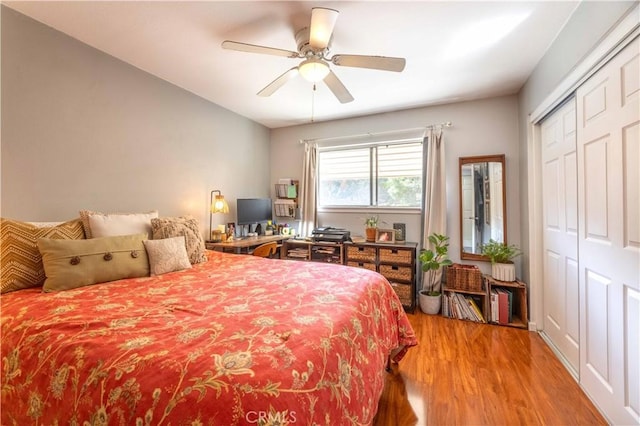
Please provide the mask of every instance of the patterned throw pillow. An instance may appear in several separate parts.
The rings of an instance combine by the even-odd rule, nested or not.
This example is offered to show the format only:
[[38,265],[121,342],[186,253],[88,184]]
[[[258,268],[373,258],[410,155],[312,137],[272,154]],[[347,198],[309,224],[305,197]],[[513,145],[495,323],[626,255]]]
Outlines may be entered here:
[[160,275],[166,273],[192,268],[186,249],[185,239],[184,236],[155,240],[147,240],[143,241],[149,258],[150,272],[151,276]]
[[28,223],[2,218],[0,222],[0,244],[2,249],[0,253],[0,292],[3,293],[33,287],[42,286],[45,279],[45,274],[41,255],[37,246],[37,240],[41,238],[79,240],[84,238],[84,233],[82,223],[78,218],[52,227],[40,227]]
[[180,236],[184,236],[186,244],[186,248],[189,258],[191,264],[201,263],[207,261],[205,244],[200,231],[198,223],[194,218],[188,217],[164,217],[151,220],[154,240]]
[[146,232],[150,239],[152,234],[150,220],[158,217],[158,211],[152,211],[144,213],[114,213],[106,214],[89,210],[80,210],[79,214],[84,228],[85,234],[87,239],[101,237],[124,235],[131,235]]

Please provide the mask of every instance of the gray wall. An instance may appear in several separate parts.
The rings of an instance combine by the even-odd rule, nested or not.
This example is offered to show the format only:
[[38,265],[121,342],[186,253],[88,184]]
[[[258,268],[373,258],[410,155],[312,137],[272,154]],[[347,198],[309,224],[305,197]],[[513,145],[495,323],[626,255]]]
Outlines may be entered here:
[[[304,149],[299,140],[395,131],[451,121],[454,126],[445,129],[443,138],[445,146],[447,183],[447,233],[450,237],[450,257],[455,261],[459,261],[460,244],[459,181],[458,158],[464,156],[506,154],[507,204],[507,237],[509,242],[520,246],[520,219],[518,186],[519,168],[519,156],[517,102],[516,95],[399,111],[356,118],[275,129],[271,131],[271,180],[275,182],[280,178],[287,177],[301,179]],[[355,234],[363,235],[364,219],[367,215],[367,210],[357,210],[349,213],[325,213],[319,215],[320,224],[345,227]],[[420,215],[418,211],[413,213],[397,214],[381,214],[380,219],[386,221],[389,226],[395,222],[407,223],[407,241],[420,241]],[[488,272],[490,268],[488,263],[481,262],[482,269]]]
[[[162,216],[190,214],[200,219],[204,233],[209,225],[208,205],[211,189],[221,189],[234,209],[236,198],[269,195],[269,129],[118,60],[12,10],[2,6],[1,23],[1,81],[2,85],[1,170],[1,215],[21,220],[54,221],[77,217],[79,208],[109,212],[133,212],[157,209]],[[228,215],[214,217],[214,224],[235,220],[235,209]]]
[[[529,120],[529,116],[577,65],[593,50],[598,43],[626,14],[638,2],[632,1],[615,2],[611,1],[604,2],[588,1],[580,4],[554,42],[540,61],[519,94],[518,103],[519,138],[520,144],[520,194],[522,233],[522,242],[524,248],[529,246],[529,230],[528,183],[527,131]],[[528,257],[525,253],[523,260],[523,280],[529,281]]]

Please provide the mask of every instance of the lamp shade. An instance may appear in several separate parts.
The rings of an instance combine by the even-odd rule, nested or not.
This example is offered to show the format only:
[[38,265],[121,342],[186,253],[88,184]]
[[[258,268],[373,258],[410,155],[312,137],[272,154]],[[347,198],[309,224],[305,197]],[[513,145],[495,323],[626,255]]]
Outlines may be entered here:
[[223,195],[219,194],[212,199],[211,209],[211,213],[228,213],[229,211],[229,206]]
[[330,71],[329,66],[327,62],[323,60],[315,58],[309,58],[301,63],[298,68],[299,73],[307,80],[314,83],[323,80],[327,76]]

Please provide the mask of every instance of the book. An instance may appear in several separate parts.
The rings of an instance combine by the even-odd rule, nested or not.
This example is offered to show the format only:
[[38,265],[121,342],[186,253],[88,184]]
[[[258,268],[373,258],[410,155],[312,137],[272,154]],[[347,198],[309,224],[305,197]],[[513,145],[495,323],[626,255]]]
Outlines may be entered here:
[[509,295],[503,288],[497,289],[498,295],[499,311],[499,315],[498,322],[501,324],[509,324]]
[[468,295],[467,300],[475,316],[475,318],[476,322],[480,322],[484,323],[486,322],[485,318],[477,304],[475,300],[470,296],[469,297]]
[[499,310],[498,293],[495,288],[494,290],[492,287],[491,292],[490,298],[491,312],[491,322],[496,323],[500,322],[499,321]]
[[513,315],[513,294],[512,290],[508,289],[504,289],[507,293],[508,297],[508,323],[511,323],[513,320],[512,313]]

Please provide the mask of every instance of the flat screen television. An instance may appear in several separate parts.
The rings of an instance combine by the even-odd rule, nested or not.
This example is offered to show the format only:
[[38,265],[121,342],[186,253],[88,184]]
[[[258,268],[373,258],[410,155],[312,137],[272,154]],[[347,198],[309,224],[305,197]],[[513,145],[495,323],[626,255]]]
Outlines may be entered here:
[[272,202],[270,198],[252,198],[250,199],[237,199],[237,221],[238,225],[249,225],[266,222],[272,219]]

